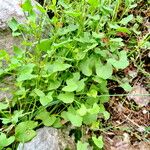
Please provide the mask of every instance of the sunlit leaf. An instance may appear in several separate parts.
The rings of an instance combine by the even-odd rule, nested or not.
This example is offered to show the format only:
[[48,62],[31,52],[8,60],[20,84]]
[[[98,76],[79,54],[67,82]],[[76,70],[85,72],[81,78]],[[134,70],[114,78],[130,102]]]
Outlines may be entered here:
[[80,127],[82,124],[82,117],[80,115],[74,114],[70,112],[66,112],[66,115],[68,119],[72,124],[73,126]]
[[36,136],[36,133],[33,129],[38,126],[36,125],[39,123],[32,121],[24,121],[26,122],[22,122],[17,125],[15,129],[15,137],[17,141],[22,142],[23,142],[23,143],[28,141],[32,139],[32,138]]
[[82,143],[81,141],[78,141],[77,146],[77,150],[87,150],[88,149],[88,145],[90,144],[86,143]]
[[52,126],[56,120],[56,117],[54,116],[50,116],[50,114],[46,109],[42,109],[42,111],[41,111],[36,115],[36,119],[38,119],[42,120],[43,124],[46,126]]
[[74,94],[69,92],[65,92],[67,93],[62,93],[58,95],[58,99],[64,102],[65,103],[72,103],[74,100]]
[[119,60],[117,60],[113,58],[109,58],[107,61],[111,64],[117,69],[125,69],[129,64],[127,57],[127,55],[126,51],[122,50],[124,51],[119,52]]
[[106,65],[101,65],[97,63],[96,64],[96,74],[100,77],[104,79],[107,79],[111,77],[113,72],[113,69],[111,64],[109,63],[104,64]]
[[14,136],[10,136],[8,139],[6,136],[7,135],[1,132],[0,133],[0,150],[4,149],[3,148],[8,146],[14,142],[15,138]]
[[104,137],[100,136],[97,138],[93,136],[92,139],[95,145],[99,148],[103,148],[104,144],[103,142],[103,138]]
[[129,24],[127,23],[131,21],[132,21],[134,17],[133,17],[132,13],[131,15],[129,15],[121,20],[120,23],[120,24],[125,25]]

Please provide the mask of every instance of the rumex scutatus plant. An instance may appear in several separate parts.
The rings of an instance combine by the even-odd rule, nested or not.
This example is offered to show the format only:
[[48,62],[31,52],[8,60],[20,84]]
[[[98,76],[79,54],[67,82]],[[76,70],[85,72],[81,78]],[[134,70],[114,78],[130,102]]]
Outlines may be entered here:
[[[14,56],[9,56],[6,50],[0,50],[0,58],[1,62],[5,59],[7,66],[3,67],[3,63],[1,63],[0,78],[3,79],[7,76],[12,76],[14,80],[14,87],[13,96],[12,100],[6,99],[0,102],[0,117],[1,121],[0,138],[0,150],[12,143],[12,148],[16,147],[18,142],[26,142],[32,139],[36,134],[34,129],[43,126],[51,126],[56,128],[60,128],[69,124],[76,128],[89,128],[92,133],[89,137],[91,140],[90,144],[99,149],[103,148],[103,143],[102,136],[95,131],[101,131],[102,123],[108,120],[110,116],[103,104],[109,101],[109,87],[107,87],[108,80],[117,80],[118,84],[127,91],[131,89],[129,82],[114,78],[113,71],[117,71],[126,68],[129,64],[127,57],[127,53],[124,49],[125,44],[122,38],[116,36],[117,31],[130,35],[133,31],[127,27],[128,23],[134,20],[134,15],[128,15],[128,10],[136,6],[134,1],[127,0],[124,4],[124,9],[118,19],[117,16],[121,2],[120,0],[79,0],[81,1],[59,0],[56,4],[56,0],[45,0],[43,7],[37,3],[32,5],[30,0],[25,0],[21,6],[26,16],[26,23],[20,25],[14,18],[8,23],[12,31],[13,36],[23,36],[22,47],[14,46]],[[83,138],[85,133],[83,129],[82,137],[78,139],[77,150],[86,150],[88,146],[88,139]],[[53,12],[53,17],[49,18],[46,13],[49,11]],[[35,8],[39,12],[35,14]]]

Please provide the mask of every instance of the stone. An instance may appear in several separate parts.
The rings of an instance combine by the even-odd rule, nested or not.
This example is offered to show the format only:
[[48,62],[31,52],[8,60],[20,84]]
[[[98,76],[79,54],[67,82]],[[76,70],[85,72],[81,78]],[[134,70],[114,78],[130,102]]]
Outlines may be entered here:
[[10,100],[10,98],[11,100],[13,96],[12,93],[15,89],[13,81],[14,81],[13,77],[11,76],[7,76],[9,77],[6,77],[1,81],[0,86],[0,101],[2,101],[6,99]]
[[0,30],[0,51],[1,49],[6,50],[11,56],[13,53],[13,46],[16,45],[20,44],[20,41],[18,37],[12,37],[12,34],[10,30],[6,30],[2,32]]
[[[20,43],[21,38],[19,37],[13,37],[11,31],[8,26],[7,23],[7,22],[13,18],[13,17],[17,19],[18,22],[22,22],[26,19],[25,18],[24,14],[19,4],[21,1],[22,0],[0,0],[0,50],[5,49],[11,56],[13,52],[13,46],[15,45],[19,45]],[[11,99],[12,97],[12,92],[14,88],[13,81],[12,77],[4,77],[3,80],[1,78],[0,89],[0,101],[1,101],[7,98],[7,99]]]
[[17,21],[21,22],[26,19],[25,18],[25,17],[23,12],[19,4],[20,4],[21,1],[19,0],[1,0],[0,3],[0,29],[3,30],[7,29],[8,27],[7,22],[13,17],[17,19]]
[[134,85],[131,91],[130,90],[128,97],[127,95],[128,100],[134,100],[136,104],[140,107],[148,106],[149,102],[150,104],[150,99],[149,92],[143,87],[139,84],[138,85]]
[[0,49],[4,49],[10,54],[12,54],[12,49],[13,45],[18,45],[20,41],[19,38],[12,37],[11,31],[10,30],[7,24],[9,20],[10,20],[14,17],[19,22],[23,22],[24,19],[25,21],[25,17],[23,12],[20,6],[19,7],[20,0],[0,0]]
[[20,143],[17,149],[18,150],[64,150],[66,149],[75,150],[75,145],[73,139],[66,134],[68,133],[63,133],[63,132],[57,129],[50,127],[44,127],[37,130],[37,136],[35,137],[29,142],[22,144],[24,143]]

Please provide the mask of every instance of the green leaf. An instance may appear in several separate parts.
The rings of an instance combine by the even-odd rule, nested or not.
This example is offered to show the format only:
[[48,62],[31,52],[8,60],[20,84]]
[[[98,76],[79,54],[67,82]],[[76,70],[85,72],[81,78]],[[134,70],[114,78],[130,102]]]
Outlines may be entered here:
[[98,131],[100,126],[100,122],[98,121],[94,121],[96,122],[93,122],[90,128],[90,129],[94,131]]
[[25,51],[16,46],[12,47],[14,48],[14,54],[19,58],[21,58],[25,52],[23,52]]
[[130,34],[131,32],[128,28],[124,27],[119,27],[119,29],[118,27],[116,31],[125,33]]
[[86,53],[90,50],[94,49],[98,44],[99,43],[94,43],[93,45],[87,46],[87,48],[82,52]]
[[34,121],[24,121],[26,122],[22,122],[17,125],[15,129],[15,136],[17,141],[21,142],[25,143],[23,142],[28,142],[30,140],[34,137],[36,136],[36,132],[33,130],[36,126],[37,128],[38,123]]
[[56,120],[56,117],[54,116],[50,116],[49,111],[48,113],[46,109],[42,109],[42,111],[41,111],[36,115],[36,119],[38,119],[42,120],[43,124],[46,126],[52,126]]
[[100,77],[104,79],[107,79],[111,77],[113,72],[113,69],[111,64],[107,62],[106,64],[101,66],[100,64],[96,63],[96,74]]
[[110,117],[110,113],[106,111],[103,112],[103,113],[105,120],[108,120]]
[[15,124],[18,122],[19,118],[24,116],[26,114],[23,114],[23,110],[15,110],[13,115],[11,117],[11,121],[14,125]]
[[36,94],[37,95],[40,97],[41,97],[45,96],[44,92],[39,89],[34,89],[34,91]]
[[77,111],[77,112],[80,116],[84,116],[87,112],[87,109],[85,105],[83,104],[81,104],[81,106]]
[[4,60],[9,60],[9,56],[7,52],[5,51],[7,50],[0,50],[0,60],[6,59]]
[[65,92],[67,93],[63,93],[59,94],[57,98],[65,103],[72,103],[74,100],[74,94],[73,93]]
[[52,4],[55,6],[57,1],[56,0],[52,0]]
[[19,110],[15,110],[14,113],[8,116],[6,116],[7,118],[2,117],[4,118],[0,118],[1,119],[3,124],[7,124],[10,123],[14,124],[14,125],[18,122],[19,118],[23,117],[25,114],[23,114],[23,110],[17,111]]
[[64,62],[59,62],[57,61],[53,64],[47,64],[45,69],[50,73],[54,73],[59,71],[63,71],[71,67],[71,65],[63,63]]
[[13,136],[12,136],[8,138],[5,136],[7,135],[1,132],[0,135],[0,150],[1,150],[5,147],[9,146],[11,144],[15,141],[15,137]]
[[83,90],[85,86],[85,83],[84,82],[88,79],[86,78],[83,79],[79,81],[77,81],[78,89],[77,87],[76,92],[79,92]]
[[1,74],[5,73],[4,69],[1,69],[0,67],[0,75],[3,75]]
[[70,10],[72,11],[64,11],[64,13],[72,17],[77,17],[81,16],[82,13],[81,12],[77,12]]
[[12,32],[12,36],[15,37],[19,36],[20,34],[21,36],[21,33],[16,31],[14,32]]
[[22,74],[18,76],[17,81],[19,82],[27,80],[31,80],[32,79],[37,78],[37,75],[30,74],[26,73],[28,74]]
[[73,24],[70,24],[69,26],[59,29],[57,34],[63,36],[61,35],[65,35],[69,33],[78,29],[78,26]]
[[51,46],[50,48],[51,44],[51,40],[49,39],[41,39],[43,40],[39,40],[41,41],[36,43],[38,44],[36,45],[38,50],[41,51],[46,51],[50,50]]
[[74,114],[70,112],[66,112],[66,115],[68,119],[72,124],[73,126],[80,127],[82,124],[82,120],[83,120],[81,116],[77,114]]
[[80,73],[78,72],[74,73],[73,74],[73,78],[69,79],[66,81],[67,83],[68,84],[73,81],[78,81],[80,78]]
[[100,39],[105,37],[105,34],[104,33],[100,33],[92,32],[92,36],[97,39]]
[[93,7],[98,7],[99,5],[99,0],[88,0],[88,3]]
[[0,111],[8,108],[9,104],[7,103],[0,102]]
[[77,150],[87,150],[88,148],[88,146],[89,144],[85,142],[86,143],[82,143],[81,141],[78,141],[77,146]]
[[68,92],[72,92],[76,90],[77,90],[78,86],[78,83],[77,85],[79,78],[80,80],[80,73],[78,72],[74,73],[73,72],[73,77],[66,80],[67,86],[63,87],[62,90]]
[[104,144],[103,142],[103,138],[104,137],[100,136],[97,138],[93,136],[92,139],[95,145],[99,148],[103,148]]
[[79,67],[83,74],[87,76],[91,76],[92,74],[92,67],[90,66],[91,62],[91,60],[87,58],[87,59],[81,61],[79,65]]
[[124,51],[120,51],[119,54],[119,60],[117,60],[113,58],[109,58],[107,61],[113,65],[116,69],[125,69],[129,64],[127,57],[127,52],[123,50]]
[[133,17],[132,13],[131,15],[129,15],[121,20],[119,23],[123,25],[127,25],[128,23],[128,22],[132,21],[134,17]]
[[20,67],[19,72],[21,75],[26,74],[31,74],[32,73],[35,66],[35,64],[31,63],[29,63]]
[[96,121],[97,119],[97,114],[93,114],[87,113],[87,114],[83,116],[83,123],[87,125],[89,125]]
[[84,36],[77,38],[75,38],[73,39],[84,44],[86,43],[87,44],[94,44],[98,42],[93,38],[92,39],[92,35],[88,32],[84,32]]
[[8,20],[8,25],[14,33],[16,31],[18,30],[18,23],[14,18],[9,21]]
[[44,97],[40,97],[40,104],[41,102],[42,106],[46,106],[47,105],[51,102],[52,102],[53,98],[51,96],[51,98],[47,96],[42,96]]
[[58,88],[61,84],[61,81],[56,80],[54,81],[51,80],[49,83],[48,90],[54,90]]
[[60,118],[56,118],[56,120],[53,125],[54,128],[61,128],[62,126],[61,119]]
[[46,13],[46,10],[38,3],[36,3],[36,8],[42,13]]
[[88,109],[88,113],[91,114],[98,114],[100,110],[100,108],[97,103],[94,103],[93,108]]
[[89,89],[91,90],[86,94],[89,96],[96,98],[97,96],[97,90],[93,89]]
[[67,92],[71,92],[75,91],[78,87],[77,83],[75,82],[71,82],[73,83],[70,83],[66,86],[62,88],[62,90]]
[[23,4],[22,3],[22,7],[24,11],[28,11],[28,12],[32,11],[33,5],[32,7],[31,0],[25,0]]
[[57,48],[64,47],[73,40],[70,39],[68,39],[59,43],[53,43],[54,48]]
[[102,103],[100,106],[100,111],[99,112],[103,114],[106,121],[107,120],[110,118],[110,113],[106,111],[104,105]]
[[131,85],[127,82],[120,84],[120,88],[121,87],[126,91],[128,92],[132,90],[132,89]]
[[49,92],[46,96],[44,93],[43,91],[42,93],[42,91],[38,89],[34,89],[34,91],[36,94],[37,95],[40,97],[40,104],[41,102],[42,106],[45,106],[51,102],[52,102],[53,98],[52,96],[53,92]]

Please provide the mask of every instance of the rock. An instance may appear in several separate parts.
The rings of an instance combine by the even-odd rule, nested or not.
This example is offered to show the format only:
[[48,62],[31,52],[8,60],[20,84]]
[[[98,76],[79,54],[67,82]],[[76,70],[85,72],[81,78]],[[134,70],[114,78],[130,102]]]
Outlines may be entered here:
[[55,129],[51,127],[44,127],[37,130],[37,136],[31,140],[31,141],[24,144],[20,143],[17,150],[65,150],[67,148],[73,150],[75,150],[75,145],[73,141],[74,140],[70,138],[72,137],[70,137],[65,133],[64,133],[59,130]]
[[150,99],[149,92],[143,87],[139,85],[134,85],[132,90],[129,94],[129,96],[127,96],[128,100],[134,100],[136,104],[140,107],[146,106],[150,103]]
[[2,32],[0,30],[0,49],[4,49],[5,50],[10,54],[12,55],[13,51],[13,47],[14,45],[18,45],[20,43],[19,38],[13,37],[12,36],[12,35],[10,30],[6,30]]
[[12,17],[16,18],[18,22],[21,22],[26,19],[25,18],[24,14],[20,6],[19,5],[19,1],[21,0],[17,1],[19,0],[3,0],[3,1],[1,0],[0,3],[0,49],[4,49],[8,51],[11,55],[12,53],[12,49],[13,45],[18,45],[19,41],[18,38],[16,38],[12,37],[12,35],[10,29],[8,27],[7,22],[12,19]]
[[3,1],[1,0],[0,3],[0,29],[3,30],[7,29],[8,27],[7,22],[13,17],[15,17],[19,22],[23,22],[21,21],[25,20],[25,17],[23,12],[20,6],[19,7],[20,0],[3,0]]
[[12,93],[14,90],[15,89],[14,86],[13,81],[15,80],[11,77],[13,76],[8,76],[10,77],[6,77],[1,81],[0,86],[0,101],[4,100],[6,98],[10,100],[10,98],[11,100],[13,96]]

